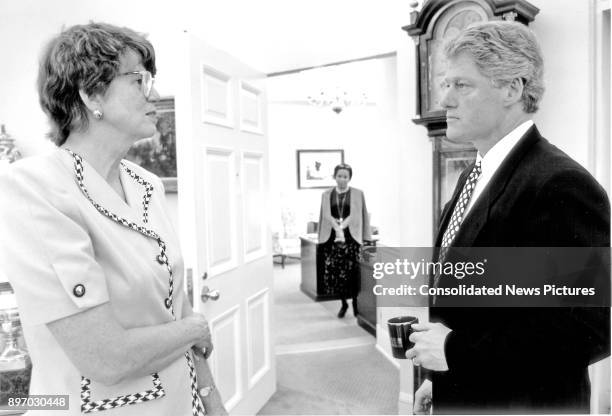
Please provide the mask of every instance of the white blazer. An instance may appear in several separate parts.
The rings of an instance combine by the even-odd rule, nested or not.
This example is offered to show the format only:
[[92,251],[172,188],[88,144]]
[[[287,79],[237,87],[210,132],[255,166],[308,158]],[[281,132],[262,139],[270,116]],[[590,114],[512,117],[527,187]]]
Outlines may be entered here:
[[[74,159],[66,151],[58,149],[46,155],[23,159],[0,171],[0,231],[0,263],[15,291],[26,341],[33,363],[30,394],[69,394],[70,410],[66,412],[53,411],[58,415],[81,415],[81,375],[47,327],[47,323],[76,314],[98,305],[109,302],[118,320],[126,328],[156,325],[172,321],[172,316],[163,301],[168,297],[169,275],[166,266],[158,263],[159,247],[155,241],[102,215],[84,195],[75,179]],[[84,163],[83,181],[92,199],[116,215],[155,231],[167,243],[167,252],[174,275],[173,306],[178,320],[189,305],[184,292],[183,263],[178,242],[166,212],[164,191],[160,178],[125,160],[126,166],[154,187],[148,206],[148,222],[143,222],[144,186],[122,169],[121,178],[128,204],[121,198],[89,164]],[[166,395],[162,398],[105,411],[104,415],[191,415],[190,379],[185,357],[181,357],[158,374]],[[92,380],[88,388],[91,400],[95,401],[147,391],[153,389],[152,376],[128,379],[110,387]]]

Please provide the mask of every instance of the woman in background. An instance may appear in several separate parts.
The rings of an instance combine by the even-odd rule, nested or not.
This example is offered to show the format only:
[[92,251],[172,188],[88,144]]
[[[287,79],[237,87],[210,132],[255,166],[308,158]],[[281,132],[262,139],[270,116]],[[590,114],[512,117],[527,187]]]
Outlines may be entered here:
[[340,164],[334,168],[334,178],[337,184],[334,188],[325,191],[322,196],[319,224],[318,242],[323,245],[324,263],[324,281],[326,292],[340,297],[342,304],[338,315],[339,319],[344,317],[348,308],[347,299],[352,297],[353,312],[356,317],[358,312],[356,298],[359,288],[358,276],[356,267],[360,256],[360,249],[364,239],[367,240],[371,238],[370,233],[369,218],[363,192],[359,189],[348,186],[353,174],[352,168],[347,164]]
[[48,154],[22,159],[0,173],[0,216],[0,262],[15,291],[26,341],[33,363],[30,394],[68,395],[68,408],[65,412],[40,410],[40,414],[75,415],[101,411],[108,415],[189,416],[226,413],[205,360],[212,351],[211,337],[206,318],[193,312],[184,292],[183,259],[166,208],[162,180],[142,168],[122,159],[137,140],[156,134],[155,102],[159,97],[152,84],[156,70],[154,49],[149,41],[133,30],[99,23],[70,27],[51,40],[41,59],[38,84],[40,102],[52,125],[52,139],[58,148]]

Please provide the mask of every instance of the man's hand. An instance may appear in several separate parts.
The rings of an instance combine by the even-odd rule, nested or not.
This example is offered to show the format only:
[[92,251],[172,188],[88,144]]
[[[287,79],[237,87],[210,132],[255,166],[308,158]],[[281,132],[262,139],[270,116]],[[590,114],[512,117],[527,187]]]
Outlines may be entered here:
[[430,412],[432,400],[432,384],[430,380],[425,379],[421,385],[415,393],[414,406],[413,410],[415,414],[429,414]]
[[447,371],[448,367],[444,351],[444,344],[446,337],[452,330],[440,323],[423,323],[419,324],[413,324],[412,327],[415,331],[410,335],[409,340],[416,345],[406,352],[406,357],[413,360],[414,365],[420,365],[427,369],[438,371]]

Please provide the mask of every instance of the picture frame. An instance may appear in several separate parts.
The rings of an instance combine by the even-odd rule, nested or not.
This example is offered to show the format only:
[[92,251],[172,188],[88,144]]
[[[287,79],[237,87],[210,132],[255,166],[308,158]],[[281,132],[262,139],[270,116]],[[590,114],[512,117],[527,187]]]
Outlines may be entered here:
[[310,150],[296,150],[297,170],[297,183],[298,189],[309,189],[328,188],[335,185],[335,181],[333,177],[334,168],[339,164],[344,163],[344,149],[314,149]]
[[160,177],[162,180],[166,193],[177,193],[177,187],[176,135],[175,105],[173,97],[164,97],[155,102],[158,119],[156,124],[157,128],[157,133],[152,137],[140,140],[133,145],[128,152],[126,159],[135,163]]

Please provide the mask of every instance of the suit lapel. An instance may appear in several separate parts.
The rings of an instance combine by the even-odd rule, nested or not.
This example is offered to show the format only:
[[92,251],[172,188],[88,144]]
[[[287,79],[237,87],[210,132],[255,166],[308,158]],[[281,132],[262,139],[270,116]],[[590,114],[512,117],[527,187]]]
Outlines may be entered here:
[[[142,220],[134,209],[125,202],[87,161],[83,159],[83,173],[83,183],[92,199],[104,208],[120,217],[125,219],[130,222],[141,224]],[[142,192],[132,186],[133,179],[128,175],[121,172],[122,184],[128,184],[129,186],[124,187],[124,192],[132,195],[127,195],[128,201],[138,201],[141,197]],[[74,173],[74,161],[72,157],[68,152],[61,150],[60,153],[62,160],[70,170]],[[134,206],[138,207],[138,204]]]
[[534,144],[542,138],[534,124],[525,134],[514,147],[501,164],[464,220],[451,246],[462,247],[468,247],[473,246],[474,242],[483,226],[487,223],[489,216],[492,207],[503,193],[519,166],[521,161]]

